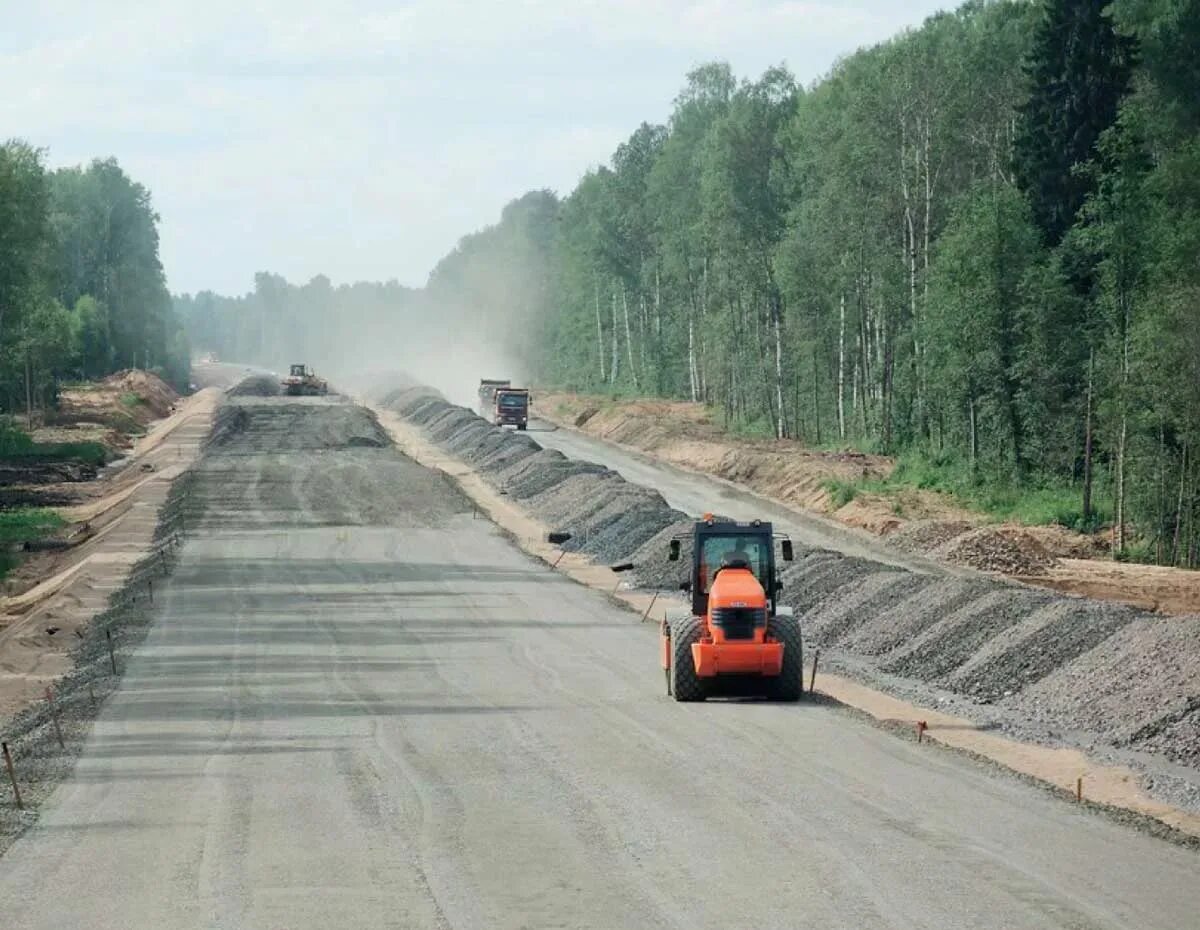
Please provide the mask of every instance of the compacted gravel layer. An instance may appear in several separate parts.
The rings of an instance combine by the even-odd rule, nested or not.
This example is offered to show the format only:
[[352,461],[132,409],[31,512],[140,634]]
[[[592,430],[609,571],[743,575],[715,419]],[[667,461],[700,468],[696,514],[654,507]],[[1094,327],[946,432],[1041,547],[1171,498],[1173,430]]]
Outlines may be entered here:
[[[796,561],[782,571],[783,600],[801,616],[807,640],[878,686],[944,705],[1021,737],[1110,753],[1147,770],[1160,796],[1200,808],[1200,618],[1166,618],[1110,603],[1064,596],[984,576],[974,579],[913,572],[831,551],[797,546]],[[565,549],[586,553],[603,562],[634,562],[636,584],[647,589],[676,591],[691,557],[686,538],[679,563],[667,560],[669,539],[690,530],[690,517],[671,508],[655,490],[631,484],[603,465],[572,460],[539,446],[531,436],[501,429],[423,389],[392,391],[384,404],[423,428],[428,437],[478,470],[484,477],[552,528],[573,534]],[[898,540],[902,547],[924,549],[939,542],[970,545],[974,536],[966,528],[917,530]],[[1034,558],[1015,551],[1005,557]]]
[[280,395],[281,387],[279,380],[272,376],[264,374],[255,374],[247,377],[228,389],[227,394],[231,396],[247,396],[270,397]]

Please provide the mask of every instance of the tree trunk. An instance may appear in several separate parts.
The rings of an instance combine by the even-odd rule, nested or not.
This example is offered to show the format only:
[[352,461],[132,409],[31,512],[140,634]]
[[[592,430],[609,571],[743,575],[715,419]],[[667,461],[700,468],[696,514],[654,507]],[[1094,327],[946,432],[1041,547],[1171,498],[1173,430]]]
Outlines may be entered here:
[[25,353],[25,385],[27,420],[28,430],[33,431],[32,377],[32,370],[30,354],[28,348]]
[[604,341],[603,335],[602,320],[599,301],[599,290],[598,280],[594,282],[595,310],[595,314],[597,330],[597,347],[600,371],[600,380],[602,384],[607,380],[607,374],[605,362]]
[[620,357],[619,350],[619,329],[616,291],[614,289],[611,294],[611,312],[612,334],[610,369],[610,383],[615,386],[618,378]]
[[1185,496],[1186,479],[1188,462],[1188,446],[1185,440],[1182,449],[1180,467],[1180,474],[1179,491],[1175,515],[1173,536],[1171,552],[1171,565],[1178,565],[1181,553],[1180,545],[1181,539],[1182,518]]
[[919,432],[924,433],[924,407],[920,380],[919,361],[920,353],[919,314],[917,296],[917,242],[914,218],[911,210],[906,203],[904,232],[909,278],[909,305],[913,352],[910,368],[913,380],[916,415]]
[[1115,521],[1113,537],[1113,550],[1114,557],[1124,552],[1127,544],[1125,528],[1126,516],[1126,463],[1128,432],[1129,341],[1129,314],[1127,305],[1123,308],[1122,319],[1120,424],[1117,453],[1115,499]]
[[815,341],[813,347],[813,392],[815,435],[816,445],[821,446],[821,433],[820,402],[818,376],[818,351]]
[[666,391],[666,383],[664,379],[664,353],[662,327],[662,311],[660,273],[656,263],[655,273],[654,316],[655,350],[654,355],[656,392],[661,395]]
[[638,378],[634,358],[634,351],[631,333],[627,292],[624,282],[622,282],[621,293],[622,299],[628,358],[631,380],[635,392],[639,390]]
[[969,445],[970,469],[973,480],[977,474],[978,452],[978,437],[977,424],[976,401],[973,389],[968,398],[969,428]]
[[838,357],[837,390],[837,403],[839,438],[842,443],[846,438],[846,426],[844,405],[845,383],[845,339],[846,319],[845,296],[844,291],[840,298]]
[[649,318],[649,311],[644,293],[639,293],[639,303],[640,311],[639,315],[641,334],[639,352],[641,369],[644,378],[648,370],[647,355],[647,344],[650,340],[650,336],[653,330],[652,323]]
[[883,441],[884,449],[890,452],[892,448],[893,438],[893,409],[894,387],[894,352],[891,339],[887,339],[884,347],[883,364],[883,395],[882,399],[883,411]]
[[1093,513],[1092,506],[1093,478],[1093,415],[1094,347],[1089,354],[1088,376],[1085,407],[1085,436],[1084,447],[1082,516],[1085,530],[1090,527]]
[[703,261],[700,308],[700,327],[699,350],[697,354],[697,379],[699,391],[699,398],[707,401],[708,397],[704,333],[707,320],[709,290],[708,286],[709,266],[708,256],[706,255]]
[[1163,565],[1163,548],[1164,544],[1163,533],[1166,517],[1165,513],[1166,501],[1165,446],[1165,424],[1160,416],[1160,439],[1158,465],[1159,469],[1158,510],[1155,531],[1155,564]]
[[1113,531],[1113,553],[1114,557],[1124,552],[1126,541],[1124,524],[1125,518],[1125,463],[1127,432],[1127,417],[1122,411],[1118,443],[1115,485],[1115,521]]
[[695,306],[694,300],[690,302],[687,323],[688,349],[688,360],[690,384],[690,398],[693,403],[698,401],[699,384],[696,354],[695,327]]
[[772,296],[772,322],[774,345],[774,367],[776,408],[776,437],[782,440],[787,434],[784,416],[783,393],[782,336],[782,310],[779,296]]

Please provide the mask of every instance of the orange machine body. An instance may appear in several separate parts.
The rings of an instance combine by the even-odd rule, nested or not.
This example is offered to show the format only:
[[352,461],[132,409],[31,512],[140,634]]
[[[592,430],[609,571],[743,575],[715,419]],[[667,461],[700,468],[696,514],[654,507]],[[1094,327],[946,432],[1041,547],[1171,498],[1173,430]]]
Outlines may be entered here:
[[[776,676],[781,673],[784,648],[782,643],[767,639],[768,600],[761,584],[750,570],[742,568],[725,568],[718,571],[708,592],[708,606],[701,640],[691,646],[692,656],[698,677],[709,678],[726,674]],[[662,667],[668,669],[671,659],[670,641],[664,628],[661,646]]]
[[704,678],[725,674],[748,674],[775,676],[780,674],[783,658],[783,644],[767,641],[767,624],[768,606],[766,595],[759,581],[750,570],[742,568],[725,568],[718,571],[709,590],[708,607],[703,638],[691,646],[697,675]]
[[[799,625],[790,609],[776,603],[782,584],[778,578],[775,557],[775,537],[770,523],[719,521],[707,514],[693,526],[691,571],[679,587],[692,595],[689,614],[664,617],[661,627],[661,661],[666,677],[667,694],[679,701],[702,701],[719,694],[748,691],[787,701],[797,700],[802,691],[802,643]],[[792,543],[785,535],[780,541],[783,561],[793,561]],[[679,561],[682,535],[670,541],[670,560]]]

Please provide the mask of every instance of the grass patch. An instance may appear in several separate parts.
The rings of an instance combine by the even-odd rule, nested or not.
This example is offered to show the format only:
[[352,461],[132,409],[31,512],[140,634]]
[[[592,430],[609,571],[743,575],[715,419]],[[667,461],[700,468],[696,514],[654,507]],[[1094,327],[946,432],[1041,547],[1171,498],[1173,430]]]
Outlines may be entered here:
[[16,464],[36,464],[66,461],[80,462],[98,467],[103,466],[110,458],[109,450],[101,442],[89,441],[54,443],[37,443],[27,434],[10,423],[0,424],[0,460]]
[[26,508],[9,511],[0,511],[0,579],[4,578],[20,561],[20,556],[11,550],[25,541],[44,538],[66,525],[66,521],[55,511],[37,508]]
[[893,473],[886,479],[855,482],[856,489],[887,495],[905,489],[926,490],[944,494],[966,508],[985,514],[995,520],[1026,525],[1059,525],[1081,532],[1092,532],[1111,520],[1111,504],[1103,499],[1094,500],[1094,512],[1090,521],[1083,520],[1080,487],[1043,476],[1032,476],[1022,484],[981,474],[972,475],[968,462],[944,457],[932,457],[920,452],[908,452],[898,455]]
[[0,459],[15,464],[40,464],[52,462],[79,462],[101,467],[109,460],[109,451],[102,443],[93,441],[60,443],[32,443],[30,448],[12,451],[0,451]]
[[[754,439],[775,439],[775,423],[767,417],[759,417],[748,420],[739,420],[735,419],[724,421],[724,430],[731,435]],[[713,415],[723,416],[723,411],[710,411],[710,421]]]
[[145,400],[135,393],[129,392],[121,394],[120,402],[124,407],[131,410],[139,407],[145,405]]
[[853,501],[860,489],[861,483],[836,479],[830,479],[824,482],[825,489],[830,493],[833,509],[839,509]]
[[55,511],[41,508],[26,508],[8,511],[0,511],[0,544],[5,546],[30,540],[43,538],[66,525],[66,521]]

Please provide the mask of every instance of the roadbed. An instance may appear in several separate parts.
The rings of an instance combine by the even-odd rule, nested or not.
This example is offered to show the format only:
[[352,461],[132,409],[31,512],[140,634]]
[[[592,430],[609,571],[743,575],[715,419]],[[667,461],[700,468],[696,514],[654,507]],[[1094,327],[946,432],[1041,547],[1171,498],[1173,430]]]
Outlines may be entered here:
[[[1161,802],[1142,787],[1142,775],[1127,766],[1106,764],[1077,749],[1047,747],[1007,738],[974,721],[927,706],[920,706],[846,677],[818,669],[815,694],[834,700],[915,738],[918,723],[926,724],[921,738],[993,762],[1005,769],[1033,779],[1072,799],[1079,790],[1086,801],[1105,807],[1127,811],[1158,822],[1186,836],[1200,838],[1200,813]],[[504,528],[525,551],[552,565],[576,581],[600,591],[628,607],[655,628],[668,611],[682,609],[686,603],[675,596],[628,589],[619,582],[610,567],[580,553],[565,552],[545,541],[553,526],[537,519],[466,463],[435,443],[417,426],[383,405],[372,408],[399,448],[428,467],[435,468],[452,478],[485,516]],[[806,670],[806,684],[812,675],[811,663]]]

